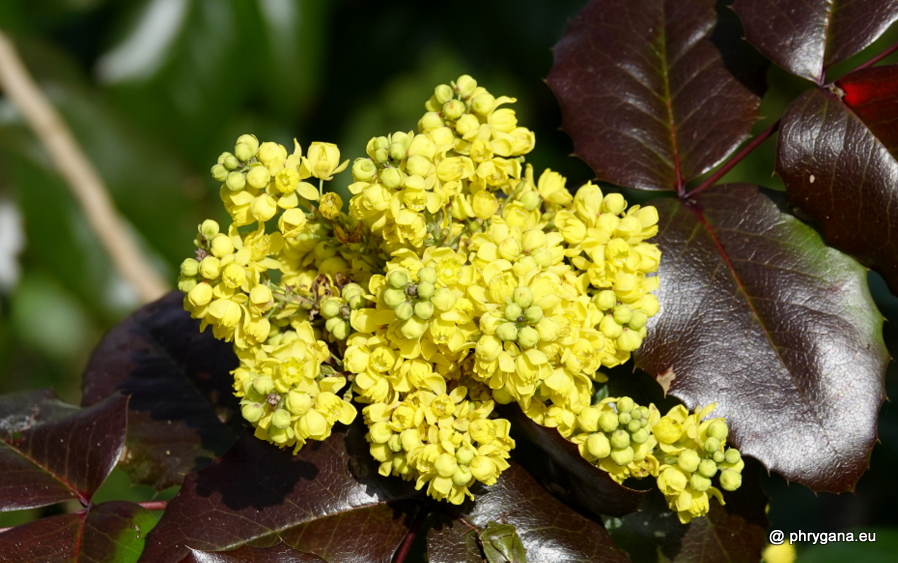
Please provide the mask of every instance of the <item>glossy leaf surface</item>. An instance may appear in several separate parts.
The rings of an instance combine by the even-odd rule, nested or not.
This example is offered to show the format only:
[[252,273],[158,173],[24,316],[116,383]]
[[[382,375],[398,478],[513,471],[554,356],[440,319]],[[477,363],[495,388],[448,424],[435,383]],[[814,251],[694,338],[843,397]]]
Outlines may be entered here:
[[[776,170],[783,179],[790,201],[808,215],[820,228],[827,243],[854,256],[865,265],[879,271],[887,281],[892,291],[898,293],[898,235],[894,229],[898,216],[898,162],[886,146],[858,115],[843,104],[835,94],[815,88],[794,101],[784,116],[778,145]],[[874,89],[893,85],[893,80],[881,81],[864,79],[862,74],[861,80],[846,82],[850,96],[846,95],[886,141],[894,144],[898,124],[893,120],[898,94],[885,95]]]
[[859,52],[881,35],[898,16],[898,0],[852,0],[837,2],[826,0],[738,0],[733,7],[743,21],[747,40],[771,60],[791,73],[819,83],[823,82],[823,73],[826,68]]
[[159,489],[180,483],[185,474],[205,466],[229,447],[236,438],[240,426],[234,415],[237,410],[237,401],[233,394],[231,371],[238,364],[229,344],[214,339],[210,331],[199,333],[199,321],[191,319],[182,306],[183,293],[175,291],[162,299],[146,306],[112,329],[96,348],[85,372],[83,388],[83,404],[90,405],[119,390],[131,395],[126,457],[122,464],[134,482],[151,485]]
[[75,563],[88,561],[94,563],[135,563],[141,554],[146,535],[156,521],[152,513],[136,504],[120,501],[115,501],[94,506],[81,513],[53,516],[26,524],[0,534],[0,561],[60,563]]
[[898,86],[898,65],[888,65],[863,69],[850,73],[835,83],[844,93],[842,101],[871,131],[893,156],[898,155]]
[[245,546],[229,551],[222,551],[212,552],[191,549],[189,555],[183,559],[181,563],[317,563],[326,563],[326,561],[316,555],[297,551],[284,544],[279,544],[269,547],[255,547]]
[[[481,530],[490,520],[513,525],[524,546],[528,563],[552,563],[560,561],[605,562],[624,562],[629,561],[624,552],[615,546],[604,527],[580,515],[557,500],[541,486],[520,465],[513,465],[496,484],[478,496],[471,511],[464,516],[469,524]],[[429,563],[456,563],[464,561],[478,561],[471,547],[477,532],[458,520],[438,512],[428,536]],[[447,505],[446,510],[453,511],[458,509]]]
[[[237,548],[251,541],[274,543],[279,535],[289,546],[330,560],[347,561],[388,561],[405,535],[423,496],[408,483],[396,478],[385,479],[378,476],[377,465],[369,455],[363,427],[356,423],[349,432],[337,431],[324,442],[311,442],[294,457],[290,449],[281,450],[247,433],[219,460],[200,472],[189,475],[178,495],[169,503],[167,511],[149,539],[143,560],[156,562],[179,561],[187,555],[190,548],[210,551]],[[342,530],[338,536],[332,533],[334,529]]]
[[[65,417],[58,416],[67,409],[55,402],[47,392],[33,392],[17,397],[22,399],[17,414],[20,418],[17,428],[8,434],[3,433],[0,449],[0,510],[15,510],[43,506],[75,498],[87,506],[92,496],[115,466],[124,445],[128,398],[117,393],[90,408],[79,410]],[[8,399],[1,408],[4,420],[14,419]],[[41,424],[43,418],[50,419]]]
[[516,405],[501,407],[501,415],[511,420],[513,437],[516,441],[516,455],[541,482],[565,502],[584,508],[596,515],[622,516],[636,510],[646,493],[644,490],[635,490],[618,484],[606,473],[583,459],[576,445],[563,438],[556,429],[540,426],[524,415]]
[[725,69],[719,52],[708,38],[716,23],[713,0],[682,2],[667,0],[640,0],[636,1],[594,0],[573,19],[563,39],[554,47],[555,63],[547,81],[561,104],[564,130],[574,139],[575,153],[591,166],[599,179],[626,186],[652,190],[673,190],[716,165],[746,139],[757,116],[759,100]]
[[637,365],[669,383],[669,392],[691,408],[717,402],[715,415],[727,418],[733,443],[745,454],[759,459],[767,468],[819,491],[850,491],[867,466],[869,453],[876,438],[876,420],[884,394],[884,374],[888,357],[881,335],[882,319],[867,290],[865,269],[850,258],[824,245],[815,232],[790,215],[784,214],[753,185],[724,185],[702,192],[693,208],[672,199],[656,200],[661,228],[656,240],[664,256],[660,266],[661,286],[657,294],[664,310],[650,324],[649,336],[637,355]]

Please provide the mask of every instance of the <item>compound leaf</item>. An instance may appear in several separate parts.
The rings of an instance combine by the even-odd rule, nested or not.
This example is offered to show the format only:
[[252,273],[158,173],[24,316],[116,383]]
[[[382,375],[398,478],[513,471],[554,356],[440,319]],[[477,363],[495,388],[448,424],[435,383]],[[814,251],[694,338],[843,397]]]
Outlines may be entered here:
[[564,130],[574,139],[575,154],[587,162],[600,180],[647,190],[671,190],[681,188],[684,184],[717,164],[747,138],[756,118],[760,100],[725,69],[720,53],[709,38],[716,22],[714,0],[683,2],[668,0],[639,0],[635,1],[593,0],[573,19],[563,39],[554,47],[555,63],[547,79],[561,105]]
[[82,404],[90,405],[119,390],[131,395],[127,449],[121,465],[133,481],[161,489],[181,483],[184,474],[201,468],[226,451],[236,438],[240,430],[237,399],[233,395],[231,371],[238,364],[229,344],[214,339],[210,331],[199,333],[199,321],[191,319],[182,306],[183,294],[175,290],[167,296],[140,309],[111,330],[95,349],[84,374]]
[[841,101],[837,93],[819,89],[808,91],[792,103],[783,118],[777,150],[776,170],[783,179],[790,201],[819,226],[827,243],[853,255],[863,264],[880,272],[894,293],[898,293],[898,239],[892,227],[898,223],[898,167],[894,151],[898,148],[898,119],[896,85],[898,81],[898,66],[876,67],[848,75],[837,85],[846,93]]
[[828,0],[738,0],[733,7],[742,20],[746,34],[746,40],[774,62],[791,73],[823,84],[825,69],[859,52],[880,36],[898,16],[898,0],[850,0],[839,2]]
[[709,189],[688,206],[674,199],[656,200],[661,228],[656,240],[664,255],[658,271],[662,281],[658,297],[664,308],[649,327],[648,337],[637,357],[637,365],[668,384],[668,391],[691,408],[717,402],[716,416],[725,417],[732,428],[732,440],[744,453],[760,460],[766,467],[814,489],[837,492],[851,490],[868,465],[869,453],[876,439],[876,420],[884,394],[884,377],[888,356],[881,336],[882,319],[867,289],[865,269],[849,257],[825,246],[814,231],[791,216],[780,212],[773,202],[751,185],[726,185]]
[[[124,445],[128,398],[118,393],[89,408],[75,411],[67,416],[60,416],[68,409],[60,405],[49,392],[40,391],[11,396],[0,405],[0,415],[11,427],[0,435],[0,474],[4,475],[0,483],[0,511],[17,510],[43,506],[75,498],[87,506],[92,496],[115,466]],[[14,414],[12,400],[21,401]]]
[[12,529],[0,534],[0,552],[4,561],[35,561],[58,563],[75,563],[87,561],[98,563],[136,563],[142,551],[146,535],[155,523],[155,518],[150,511],[136,504],[122,501],[114,501],[93,506],[79,513],[59,515],[41,519]]

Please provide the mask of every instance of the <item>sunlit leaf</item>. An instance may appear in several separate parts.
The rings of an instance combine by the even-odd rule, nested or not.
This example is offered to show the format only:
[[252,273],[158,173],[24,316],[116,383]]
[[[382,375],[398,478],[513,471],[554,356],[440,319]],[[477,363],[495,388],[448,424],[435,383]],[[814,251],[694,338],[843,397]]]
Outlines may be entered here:
[[744,453],[760,460],[766,467],[816,490],[850,491],[866,468],[876,434],[877,413],[884,396],[884,377],[888,356],[881,335],[882,319],[866,288],[866,271],[852,259],[824,245],[815,231],[780,210],[754,186],[725,184],[702,193],[694,204],[686,205],[675,199],[656,200],[661,228],[656,240],[663,253],[659,271],[662,282],[657,295],[664,309],[649,325],[648,337],[637,355],[637,365],[669,384],[668,391],[691,408],[716,403],[715,416],[725,417],[732,428],[732,441]]

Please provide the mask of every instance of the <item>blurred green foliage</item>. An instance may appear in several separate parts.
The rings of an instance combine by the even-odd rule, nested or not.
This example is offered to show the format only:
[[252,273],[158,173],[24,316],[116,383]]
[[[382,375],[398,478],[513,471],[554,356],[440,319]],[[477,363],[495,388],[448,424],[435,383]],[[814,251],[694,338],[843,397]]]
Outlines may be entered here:
[[[434,86],[468,72],[494,92],[516,96],[519,120],[537,133],[537,149],[527,158],[538,170],[547,166],[567,176],[572,187],[591,179],[591,170],[570,155],[572,143],[558,128],[561,114],[543,79],[552,65],[551,46],[562,36],[568,20],[584,5],[583,0],[502,0],[467,4],[347,0],[8,0],[0,3],[0,27],[12,35],[27,65],[62,114],[107,183],[110,193],[152,262],[173,282],[179,262],[190,253],[195,226],[206,217],[224,218],[209,168],[223,150],[231,150],[237,135],[247,132],[291,146],[294,136],[305,147],[312,141],[337,142],[348,159],[363,155],[366,141],[374,135],[413,129]],[[67,188],[14,108],[0,97],[0,206],[20,212],[25,247],[16,259],[20,273],[11,268],[0,279],[0,393],[52,386],[66,401],[79,402],[80,371],[102,333],[139,305],[134,295],[114,271]],[[774,528],[820,532],[897,525],[898,488],[889,472],[898,460],[898,412],[887,402],[880,425],[881,443],[874,450],[871,469],[860,482],[857,495],[819,495],[774,476],[765,483],[773,498],[771,516]],[[810,86],[772,67],[768,73],[769,87],[756,133],[776,120],[796,94]],[[769,141],[725,177],[727,181],[750,181],[778,189],[782,185],[771,176],[774,141]],[[118,471],[102,490],[102,499],[149,500],[153,491],[131,487]],[[888,319],[898,316],[898,306],[876,275],[873,293]],[[0,516],[1,527],[58,511],[58,507]],[[0,213],[8,230],[0,229],[0,268],[14,247],[8,232],[16,223]],[[897,38],[893,30],[845,70]],[[898,351],[896,332],[887,323],[886,336],[893,355]],[[808,560],[819,561],[829,546],[807,550]],[[880,528],[884,540],[898,532]],[[633,194],[643,201],[658,194]],[[898,381],[890,372],[890,391]]]

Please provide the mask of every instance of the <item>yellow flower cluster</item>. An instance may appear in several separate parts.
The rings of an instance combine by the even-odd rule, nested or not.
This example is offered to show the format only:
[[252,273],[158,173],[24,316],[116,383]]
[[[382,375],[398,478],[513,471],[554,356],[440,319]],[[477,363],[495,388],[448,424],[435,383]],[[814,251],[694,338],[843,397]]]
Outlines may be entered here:
[[534,132],[518,125],[510,97],[495,97],[468,75],[436,87],[415,132],[398,132],[370,139],[364,156],[353,161],[349,206],[324,184],[348,166],[334,144],[313,142],[305,155],[296,141],[292,155],[281,145],[245,135],[211,169],[232,222],[225,235],[212,220],[200,225],[196,254],[182,264],[179,286],[185,293],[185,308],[217,337],[232,342],[241,364],[232,374],[244,418],[255,427],[257,436],[282,447],[301,448],[308,439],[325,440],[336,422],[349,423],[357,416],[353,402],[362,404],[371,452],[384,475],[400,475],[435,498],[461,504],[475,482],[492,485],[505,468],[513,445],[508,421],[495,417],[494,403],[517,403],[530,418],[579,444],[584,456],[618,480],[654,475],[681,515],[702,511],[680,500],[683,493],[704,494],[702,474],[692,471],[683,487],[670,472],[682,455],[702,451],[714,459],[705,425],[687,438],[657,434],[678,416],[673,412],[662,418],[654,406],[640,407],[625,397],[593,403],[594,383],[608,379],[599,369],[623,364],[643,341],[648,319],[658,312],[656,272],[661,252],[647,240],[657,232],[658,215],[653,207],[628,207],[623,197],[588,183],[571,194],[562,175],[547,169],[537,177],[523,157],[534,148]]

